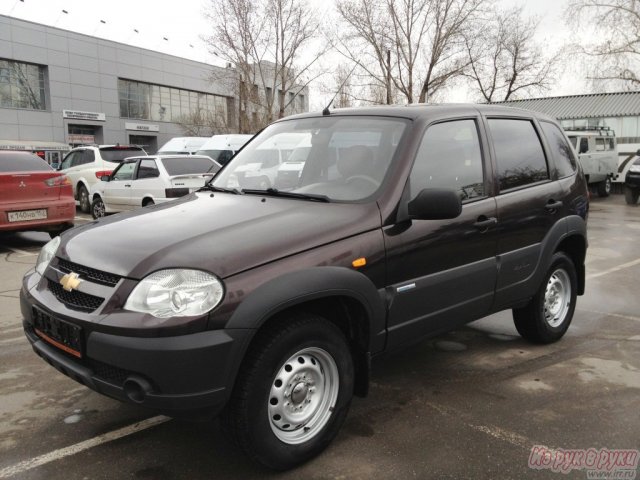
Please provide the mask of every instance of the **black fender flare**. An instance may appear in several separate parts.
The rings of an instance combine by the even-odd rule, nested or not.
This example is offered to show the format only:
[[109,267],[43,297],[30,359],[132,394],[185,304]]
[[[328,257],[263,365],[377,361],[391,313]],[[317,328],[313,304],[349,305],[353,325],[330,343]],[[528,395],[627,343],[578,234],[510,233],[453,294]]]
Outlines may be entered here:
[[381,296],[372,281],[362,273],[345,267],[326,266],[309,268],[287,273],[266,282],[255,289],[243,300],[227,322],[225,328],[236,329],[258,329],[272,316],[287,309],[306,302],[329,297],[344,296],[349,297],[360,303],[367,314],[369,325],[369,338],[366,345],[373,346],[376,334],[385,329],[386,310]]

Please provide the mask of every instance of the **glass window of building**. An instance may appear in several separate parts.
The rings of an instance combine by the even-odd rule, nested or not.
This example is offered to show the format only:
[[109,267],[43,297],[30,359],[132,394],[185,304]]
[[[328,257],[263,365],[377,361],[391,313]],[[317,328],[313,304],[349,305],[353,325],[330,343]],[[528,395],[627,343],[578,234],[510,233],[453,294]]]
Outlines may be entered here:
[[42,110],[46,109],[45,102],[44,67],[37,65],[8,60],[0,59],[0,107],[18,108],[27,109]]

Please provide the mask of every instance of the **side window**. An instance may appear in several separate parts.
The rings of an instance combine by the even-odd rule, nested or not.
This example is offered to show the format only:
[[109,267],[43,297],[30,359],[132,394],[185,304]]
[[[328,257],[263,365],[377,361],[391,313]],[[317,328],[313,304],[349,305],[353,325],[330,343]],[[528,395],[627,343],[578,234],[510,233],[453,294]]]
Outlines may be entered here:
[[499,187],[501,191],[519,187],[549,179],[549,174],[545,156],[540,140],[532,122],[528,120],[512,119],[489,119],[489,125],[495,149]]
[[580,154],[589,152],[589,149],[588,138],[584,137],[583,136],[580,140],[580,145],[579,152]]
[[410,178],[411,197],[415,197],[423,188],[452,188],[458,191],[462,201],[485,196],[482,156],[476,123],[474,120],[459,120],[436,124],[429,127],[424,136],[414,163]]
[[144,159],[140,161],[137,175],[137,179],[154,178],[159,176],[159,172],[155,160]]
[[134,171],[135,170],[136,162],[129,162],[127,163],[122,163],[116,170],[113,174],[113,180],[132,180]]
[[224,166],[232,157],[234,153],[230,150],[223,150],[218,157],[217,161],[219,164]]
[[559,127],[554,124],[546,122],[540,122],[543,132],[551,149],[557,173],[557,177],[562,178],[570,175],[577,169],[576,161],[569,145]]
[[606,150],[605,145],[605,139],[601,137],[597,137],[599,138],[596,138],[596,151],[604,151]]
[[81,165],[82,164],[88,164],[94,162],[95,158],[95,155],[93,151],[89,149],[82,151]]
[[74,157],[76,156],[76,152],[70,152],[70,153],[66,155],[60,167],[60,169],[66,169],[71,167],[73,162]]

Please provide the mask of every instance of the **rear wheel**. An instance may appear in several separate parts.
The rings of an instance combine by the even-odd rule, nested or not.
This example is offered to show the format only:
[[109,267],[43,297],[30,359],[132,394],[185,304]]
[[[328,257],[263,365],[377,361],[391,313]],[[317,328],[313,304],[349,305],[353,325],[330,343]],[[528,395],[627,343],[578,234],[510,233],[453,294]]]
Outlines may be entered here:
[[85,213],[87,213],[90,211],[91,203],[89,199],[89,195],[87,190],[85,186],[81,184],[78,188],[78,198],[80,206],[80,210]]
[[536,294],[526,307],[513,310],[514,323],[521,336],[530,341],[537,343],[551,343],[560,339],[566,332],[571,322],[575,308],[577,291],[577,277],[574,264],[570,257],[560,251],[554,254],[551,266],[547,272]]
[[610,195],[611,191],[611,180],[608,176],[604,181],[599,182],[597,185],[597,192],[600,197],[607,197]]
[[244,361],[233,392],[223,416],[223,427],[246,454],[258,462],[272,469],[284,470],[307,461],[325,449],[338,432],[347,414],[353,393],[354,367],[348,344],[343,334],[336,326],[320,316],[302,313],[279,320],[259,336]]
[[92,217],[95,219],[101,218],[106,215],[105,206],[103,200],[98,196],[94,198],[92,203],[91,210]]
[[625,199],[627,204],[632,205],[636,205],[638,201],[640,194],[640,189],[634,189],[630,187],[626,186],[625,189]]

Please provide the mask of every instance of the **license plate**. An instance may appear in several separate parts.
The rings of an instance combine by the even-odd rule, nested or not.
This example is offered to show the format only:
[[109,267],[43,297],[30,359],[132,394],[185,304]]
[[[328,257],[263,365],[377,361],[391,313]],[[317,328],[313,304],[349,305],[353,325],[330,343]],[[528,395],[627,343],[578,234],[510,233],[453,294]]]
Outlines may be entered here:
[[16,222],[36,220],[43,219],[47,219],[47,209],[35,209],[37,210],[32,210],[18,211],[8,212],[8,222]]
[[46,342],[78,358],[82,357],[81,352],[82,332],[80,327],[65,321],[52,317],[44,312],[34,307],[33,310],[33,326],[36,334]]

